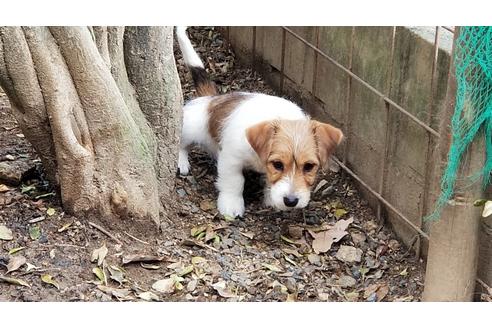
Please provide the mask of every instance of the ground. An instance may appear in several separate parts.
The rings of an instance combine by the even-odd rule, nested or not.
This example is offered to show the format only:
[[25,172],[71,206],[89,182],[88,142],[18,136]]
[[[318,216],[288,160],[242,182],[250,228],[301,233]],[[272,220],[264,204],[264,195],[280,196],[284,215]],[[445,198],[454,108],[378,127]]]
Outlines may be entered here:
[[[261,176],[247,172],[245,195],[247,210],[244,219],[227,220],[217,213],[215,202],[217,194],[214,187],[215,169],[213,161],[197,149],[191,153],[191,176],[177,178],[176,192],[180,210],[176,216],[167,219],[162,234],[136,232],[129,223],[127,231],[114,231],[108,226],[101,227],[98,218],[77,218],[64,213],[58,193],[44,180],[40,162],[14,120],[6,96],[2,93],[0,99],[0,170],[24,173],[8,181],[0,181],[0,301],[109,301],[113,300],[214,301],[419,301],[423,286],[423,262],[401,244],[388,226],[378,220],[354,187],[349,178],[334,166],[321,177],[310,204],[305,210],[282,213],[263,207],[261,200]],[[241,69],[216,28],[191,29],[190,34],[221,92],[240,90],[273,93],[257,74],[246,68]],[[194,95],[188,74],[177,51],[176,56],[186,100]]]

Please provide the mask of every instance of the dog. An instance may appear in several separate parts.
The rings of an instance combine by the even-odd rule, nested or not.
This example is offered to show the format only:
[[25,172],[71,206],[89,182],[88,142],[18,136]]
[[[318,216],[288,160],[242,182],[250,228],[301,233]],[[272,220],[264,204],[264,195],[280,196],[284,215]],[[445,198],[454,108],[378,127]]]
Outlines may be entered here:
[[313,120],[297,105],[283,98],[257,93],[237,92],[219,95],[215,85],[209,78],[202,62],[192,45],[186,33],[186,27],[176,27],[176,36],[186,65],[191,73],[198,97],[188,102],[183,109],[183,122],[178,161],[178,168],[181,175],[189,174],[188,147],[195,143],[216,158],[218,175],[216,184],[219,194],[217,202],[218,211],[225,216],[235,217],[244,215],[245,209],[243,194],[244,182],[243,169],[251,169],[266,175],[266,185],[264,195],[265,204],[280,210],[286,210],[306,207],[310,199],[311,190],[316,180],[317,172],[328,163],[329,158],[344,137],[341,130],[329,124]]

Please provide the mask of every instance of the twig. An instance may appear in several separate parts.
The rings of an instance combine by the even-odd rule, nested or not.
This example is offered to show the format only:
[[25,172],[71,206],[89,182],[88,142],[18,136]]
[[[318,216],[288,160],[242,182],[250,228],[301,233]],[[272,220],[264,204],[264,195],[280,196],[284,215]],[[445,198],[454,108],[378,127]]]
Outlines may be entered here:
[[43,245],[36,246],[38,247],[44,247],[49,248],[54,246],[55,247],[65,247],[82,248],[88,248],[85,246],[70,244],[47,244]]
[[123,243],[117,238],[105,229],[98,225],[94,223],[89,221],[88,224],[94,228],[98,230],[110,238],[117,243],[122,245]]
[[481,280],[482,279],[477,278],[476,281],[492,296],[492,287],[488,286],[486,283]]
[[130,234],[126,232],[124,232],[125,234],[136,241],[140,242],[144,244],[149,245],[149,243],[140,239],[136,238],[138,237],[133,236]]
[[47,218],[45,216],[41,216],[36,218],[35,218],[28,221],[31,224],[43,221]]

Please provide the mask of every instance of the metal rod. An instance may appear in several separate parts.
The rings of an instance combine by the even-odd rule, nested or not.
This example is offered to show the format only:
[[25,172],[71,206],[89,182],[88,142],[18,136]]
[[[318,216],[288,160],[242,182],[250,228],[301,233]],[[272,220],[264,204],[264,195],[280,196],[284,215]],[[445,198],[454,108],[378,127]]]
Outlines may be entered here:
[[283,32],[287,31],[290,34],[304,43],[315,51],[320,55],[328,60],[333,64],[351,76],[351,77],[359,82],[381,98],[384,101],[389,103],[394,108],[398,110],[404,114],[426,130],[436,137],[440,137],[439,133],[427,125],[419,119],[399,105],[386,96],[381,92],[368,83],[345,67],[313,45],[308,41],[303,38],[290,29],[282,25]]
[[[346,103],[346,107],[344,119],[344,126],[347,137],[343,154],[343,163],[346,164],[349,150],[350,146],[351,120],[350,121],[351,114],[351,99],[352,79],[350,75],[347,75],[347,84]],[[353,57],[353,52],[355,36],[355,27],[352,27],[351,34],[351,40],[349,54],[349,70],[352,71]]]
[[[313,72],[312,89],[312,94],[315,98],[316,97],[317,77],[318,57],[318,54],[315,50],[314,52]],[[319,40],[320,30],[319,26],[316,26],[315,29],[316,43],[316,47],[319,48]]]
[[285,57],[286,37],[286,30],[284,29],[282,29],[282,36],[281,63],[280,74],[281,72],[280,81],[280,91],[283,92],[284,88],[284,81],[285,75],[284,71],[285,61]]

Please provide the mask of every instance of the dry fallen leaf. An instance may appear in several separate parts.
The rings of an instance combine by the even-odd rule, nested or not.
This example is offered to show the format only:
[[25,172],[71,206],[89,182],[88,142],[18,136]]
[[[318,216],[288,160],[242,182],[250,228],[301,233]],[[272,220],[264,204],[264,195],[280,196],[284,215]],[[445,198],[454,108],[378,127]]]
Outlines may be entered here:
[[10,188],[3,184],[0,184],[0,193],[1,193],[11,190]]
[[12,255],[26,248],[24,247],[16,247],[18,248],[13,248],[9,250],[8,254],[11,255]]
[[204,211],[208,211],[212,209],[216,208],[215,203],[209,200],[204,200],[200,202],[200,208]]
[[198,256],[194,257],[192,257],[191,262],[193,265],[197,265],[201,263],[203,263],[207,261],[205,258]]
[[30,263],[26,263],[27,269],[26,267],[26,272],[30,272],[30,271],[35,269],[39,269],[40,268]]
[[113,296],[119,300],[120,301],[130,301],[135,299],[131,294],[131,290],[127,289],[123,289],[110,287],[102,285],[99,285],[98,288],[99,289],[104,292]]
[[58,289],[60,289],[59,284],[54,280],[52,276],[48,274],[45,274],[41,276],[41,280],[45,283],[52,285]]
[[162,256],[158,256],[141,254],[128,254],[130,255],[125,255],[122,259],[122,260],[123,265],[136,262],[158,262],[166,260],[166,258]]
[[336,222],[336,224],[327,230],[322,231],[318,232],[314,232],[310,230],[308,230],[312,237],[314,238],[312,246],[314,251],[318,254],[326,252],[330,250],[333,243],[337,242],[343,238],[347,234],[346,230],[349,225],[354,221],[352,217],[344,221],[343,219]]
[[16,256],[14,256],[10,257],[7,267],[7,274],[9,273],[17,270],[26,263],[26,259],[24,256],[20,255]]
[[62,226],[62,227],[57,230],[60,233],[68,229],[73,223],[74,222],[69,222],[71,223],[67,223]]
[[341,245],[336,254],[336,258],[341,261],[349,263],[356,262],[360,262],[362,257],[363,252],[361,249],[353,247],[354,246]]
[[222,280],[212,285],[213,288],[217,291],[219,295],[225,298],[229,298],[236,297],[236,295],[230,291],[231,290],[227,288],[226,283],[226,282]]
[[143,292],[137,295],[140,299],[142,299],[146,301],[158,301],[160,300],[158,296],[155,294],[149,291],[147,292]]
[[382,301],[385,298],[389,291],[389,287],[386,284],[380,287],[379,287],[376,293],[376,298],[378,302]]
[[334,216],[338,219],[339,219],[347,213],[347,210],[346,210],[342,208],[339,208],[334,211]]
[[97,262],[98,266],[101,266],[108,252],[108,250],[105,244],[103,244],[100,248],[96,249],[92,252],[91,261],[92,262],[98,261]]
[[92,271],[96,276],[99,280],[101,282],[107,285],[107,279],[106,275],[102,269],[98,267],[96,267],[92,269]]
[[50,207],[50,208],[47,209],[46,214],[49,216],[53,216],[56,212],[56,210],[55,209]]
[[170,278],[159,280],[155,282],[152,286],[153,289],[162,293],[173,293],[176,288],[180,286],[176,284],[179,284],[185,279],[181,277],[176,276],[178,275],[172,274]]
[[119,283],[121,287],[121,285],[127,280],[124,277],[124,273],[122,269],[116,266],[111,265],[107,267],[107,268],[110,274],[110,278],[115,281]]
[[5,241],[12,240],[13,238],[12,231],[5,226],[4,225],[0,225],[0,240],[7,240]]
[[36,240],[40,238],[41,234],[41,231],[39,226],[37,225],[33,225],[29,227],[29,233],[30,237],[32,240]]
[[490,216],[492,213],[492,201],[489,200],[485,202],[482,214],[482,218],[483,216],[484,218]]
[[145,263],[146,262],[141,262],[140,265],[142,267],[149,270],[157,270],[161,268],[161,266],[153,264]]
[[20,279],[13,278],[7,277],[0,275],[0,281],[3,281],[12,284],[21,286],[30,287],[30,285],[26,282]]
[[275,272],[282,272],[283,270],[278,267],[274,265],[265,263],[262,263],[260,264],[269,270]]

